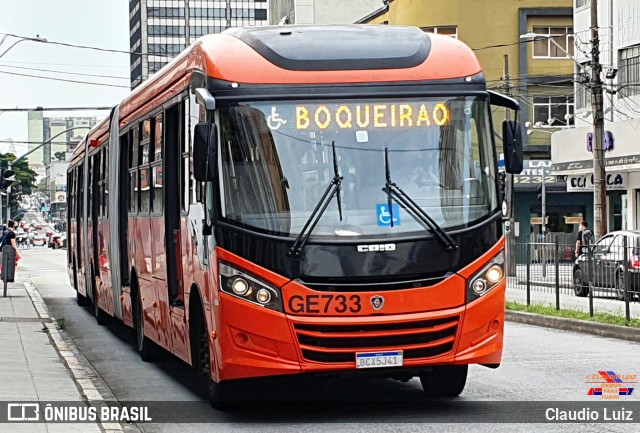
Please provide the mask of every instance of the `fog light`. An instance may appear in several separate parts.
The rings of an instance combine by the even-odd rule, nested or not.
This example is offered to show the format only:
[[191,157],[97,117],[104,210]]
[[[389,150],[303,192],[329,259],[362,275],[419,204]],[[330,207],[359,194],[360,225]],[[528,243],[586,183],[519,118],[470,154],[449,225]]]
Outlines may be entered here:
[[232,287],[231,287],[234,293],[238,295],[245,295],[249,290],[249,285],[247,281],[241,278],[236,278],[232,283]]
[[271,295],[269,291],[265,289],[261,289],[256,293],[256,297],[257,301],[263,304],[267,304],[271,299]]
[[494,265],[489,268],[485,274],[486,279],[491,283],[496,283],[501,280],[503,276],[503,272],[502,268],[498,265]]
[[486,283],[483,279],[479,279],[475,281],[474,282],[472,286],[473,291],[477,294],[481,294],[485,291],[486,287]]

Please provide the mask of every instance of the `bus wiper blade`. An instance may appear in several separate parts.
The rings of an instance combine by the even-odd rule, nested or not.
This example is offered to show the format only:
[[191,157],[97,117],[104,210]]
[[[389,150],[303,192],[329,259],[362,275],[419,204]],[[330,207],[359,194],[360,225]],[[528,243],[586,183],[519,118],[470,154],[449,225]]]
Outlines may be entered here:
[[334,170],[334,176],[324,192],[321,198],[307,220],[304,226],[288,251],[288,256],[300,259],[303,248],[315,227],[324,213],[329,204],[334,197],[337,197],[340,221],[342,221],[341,190],[341,185],[343,177],[339,175],[338,165],[335,146],[335,141],[332,141],[333,164]]
[[449,250],[457,249],[458,245],[453,238],[450,237],[420,206],[395,183],[391,180],[388,153],[388,148],[385,148],[385,170],[386,180],[385,187],[381,190],[387,194],[387,198],[391,221],[391,226],[393,226],[392,200],[394,200],[404,209],[417,221],[436,236],[445,246]]

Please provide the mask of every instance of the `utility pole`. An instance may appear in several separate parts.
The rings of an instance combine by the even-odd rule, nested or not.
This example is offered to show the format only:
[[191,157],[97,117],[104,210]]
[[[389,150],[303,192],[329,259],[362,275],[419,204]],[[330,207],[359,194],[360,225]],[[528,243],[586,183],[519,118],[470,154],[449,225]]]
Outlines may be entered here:
[[542,170],[541,195],[542,195],[541,200],[541,205],[542,221],[541,230],[543,237],[543,242],[547,241],[546,240],[546,184],[545,179],[546,181],[546,175],[544,167]]
[[[516,276],[516,262],[515,239],[515,228],[512,205],[513,205],[513,175],[505,172],[505,195],[508,201],[510,209],[510,214],[508,223],[509,227],[505,234],[506,240],[507,268],[507,275],[512,276]],[[504,54],[503,57],[504,61],[503,80],[503,90],[506,95],[511,96],[511,83],[509,69],[509,58],[508,54]],[[510,113],[509,109],[505,109],[506,115],[506,120],[510,120]]]
[[594,127],[592,144],[593,162],[594,190],[593,201],[594,199],[594,234],[597,239],[603,236],[607,231],[606,179],[603,144],[604,138],[603,85],[600,75],[602,67],[599,60],[599,35],[597,14],[598,0],[591,0],[591,40],[592,44],[591,63],[592,71],[591,82],[593,122]]

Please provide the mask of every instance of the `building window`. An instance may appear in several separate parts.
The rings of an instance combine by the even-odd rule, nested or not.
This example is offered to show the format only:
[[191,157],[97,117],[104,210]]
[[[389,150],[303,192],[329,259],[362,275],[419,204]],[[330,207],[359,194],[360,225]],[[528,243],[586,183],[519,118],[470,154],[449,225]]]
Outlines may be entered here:
[[574,124],[574,100],[572,96],[560,96],[556,97],[533,97],[533,104],[534,124],[539,122],[546,127],[560,127]]
[[458,37],[457,30],[457,26],[433,26],[429,27],[422,27],[421,29],[425,32],[432,33],[449,36],[457,39]]
[[255,19],[258,20],[266,20],[267,18],[267,10],[265,9],[256,9],[255,12]]
[[583,7],[590,6],[591,1],[589,0],[576,0],[576,9],[582,8]]
[[574,46],[573,27],[533,27],[533,33],[544,37],[536,37],[533,44],[533,58],[569,58],[574,55]]
[[575,108],[578,110],[587,107],[591,102],[590,96],[591,94],[587,84],[590,80],[590,76],[588,70],[589,63],[581,63],[579,67],[576,72],[574,79],[575,84]]
[[640,95],[640,45],[629,47],[619,51],[619,58],[618,91],[619,97],[623,98],[633,96]]

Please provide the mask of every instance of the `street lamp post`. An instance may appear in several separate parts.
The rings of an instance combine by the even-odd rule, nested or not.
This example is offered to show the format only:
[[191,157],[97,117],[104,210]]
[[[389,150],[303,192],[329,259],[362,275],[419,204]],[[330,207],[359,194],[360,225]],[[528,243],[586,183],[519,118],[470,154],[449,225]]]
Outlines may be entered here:
[[[593,117],[593,143],[592,147],[594,187],[593,199],[594,215],[594,235],[598,238],[604,235],[607,230],[606,176],[603,145],[604,140],[603,84],[600,75],[602,67],[599,61],[599,36],[597,24],[597,0],[591,0],[591,17],[592,51],[591,62],[592,73],[590,82]],[[528,33],[519,37],[523,39],[527,39],[533,41],[537,38],[546,38],[576,64],[581,69],[582,65],[559,44],[553,38],[533,33]]]
[[[9,170],[11,170],[12,166],[19,161],[23,159],[32,153],[36,151],[52,141],[56,138],[63,134],[73,130],[82,129],[91,129],[87,126],[77,126],[64,130],[40,144],[26,153],[12,161],[9,162],[8,165]],[[10,196],[11,186],[9,186],[6,191],[7,199],[7,208],[6,223],[8,224],[10,217]],[[0,201],[1,204],[1,198]]]
[[48,40],[37,35],[35,38],[28,38],[24,37],[17,40],[4,51],[0,54],[0,58],[2,57],[15,46],[21,42],[30,41],[45,43],[49,41]]

